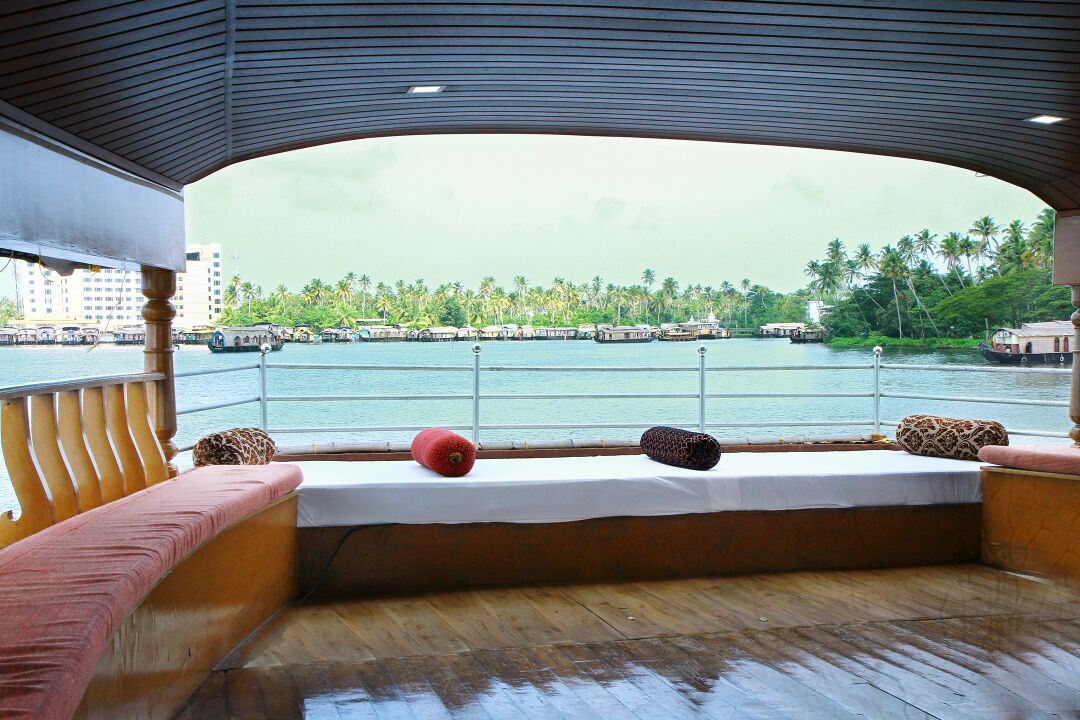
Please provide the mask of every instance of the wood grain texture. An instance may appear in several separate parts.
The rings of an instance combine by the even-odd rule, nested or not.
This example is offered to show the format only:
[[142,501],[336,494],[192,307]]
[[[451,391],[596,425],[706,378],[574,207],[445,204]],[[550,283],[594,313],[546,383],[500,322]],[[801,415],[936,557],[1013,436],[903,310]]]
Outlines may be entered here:
[[124,481],[124,496],[146,488],[146,475],[137,449],[131,435],[127,414],[124,385],[111,385],[103,388],[106,425],[111,444],[118,458]]
[[74,478],[78,493],[78,511],[83,512],[101,505],[103,501],[101,483],[88,449],[83,429],[83,416],[79,390],[69,390],[57,393],[58,431],[63,451]]
[[151,425],[149,406],[145,383],[137,382],[126,385],[127,406],[129,427],[132,438],[139,452],[147,486],[161,482],[169,478],[165,455]]
[[981,472],[984,492],[982,551],[984,562],[1008,569],[1063,578],[1080,585],[1080,477],[1067,475],[987,467]]
[[54,522],[59,522],[75,516],[79,511],[75,482],[60,447],[56,416],[56,399],[54,394],[30,396],[31,441],[35,459],[48,488],[52,502]]
[[296,595],[296,498],[293,494],[238,523],[199,548],[161,581],[115,632],[105,653],[100,660],[76,717],[80,720],[112,720],[116,718],[169,719],[220,660],[256,627]]
[[[622,2],[348,3],[318,0],[302,3],[225,3],[209,0],[119,3],[110,2],[46,3],[14,2],[0,30],[0,114],[151,179],[177,188],[236,161],[296,148],[355,138],[438,133],[531,133],[668,138],[811,147],[930,160],[984,172],[1027,188],[1058,209],[1080,207],[1080,133],[1070,121],[1048,130],[1023,121],[1041,112],[1080,117],[1074,55],[1080,35],[1075,3],[998,0],[992,3],[932,2],[902,3],[802,2]],[[442,84],[446,91],[435,96],[410,95],[410,85]]]
[[[888,567],[977,561],[979,557],[979,505],[952,505],[692,514],[656,517],[605,518],[565,523],[491,523],[369,526],[358,528],[300,528],[300,587],[304,594],[323,576],[316,596],[329,598],[536,583],[617,581],[796,570]],[[345,542],[328,568],[327,563],[341,541]]]
[[44,482],[37,469],[31,454],[28,403],[27,398],[19,397],[0,400],[0,441],[9,478],[19,502],[21,510],[19,518],[15,519],[11,510],[0,514],[0,547],[6,546],[45,528],[54,523],[51,502],[45,489]]
[[548,586],[346,601],[290,608],[257,633],[198,690],[177,718],[467,718],[760,719],[896,718],[905,720],[1076,717],[1080,711],[1080,595],[1069,587],[1043,583],[977,565],[876,570],[815,572],[580,586]]
[[102,489],[102,502],[110,502],[125,495],[123,472],[108,436],[103,387],[91,387],[83,390],[83,430],[97,469]]

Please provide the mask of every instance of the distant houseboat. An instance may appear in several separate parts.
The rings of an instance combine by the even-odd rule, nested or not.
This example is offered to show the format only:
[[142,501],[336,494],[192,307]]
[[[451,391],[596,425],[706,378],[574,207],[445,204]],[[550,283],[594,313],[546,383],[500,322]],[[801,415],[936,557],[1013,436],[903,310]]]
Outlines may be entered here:
[[349,330],[336,328],[325,328],[320,334],[320,340],[325,343],[347,343],[352,341],[352,335]]
[[232,328],[226,327],[216,329],[207,345],[213,353],[258,352],[263,345],[269,345],[272,351],[280,351],[284,345],[279,336],[264,327],[240,327]]
[[315,334],[311,328],[306,326],[297,326],[293,332],[293,340],[298,343],[305,344],[309,344],[314,343],[316,338]]
[[74,346],[80,344],[80,338],[81,328],[78,326],[61,326],[60,344],[67,346]]
[[214,328],[209,326],[197,326],[190,329],[182,330],[178,333],[179,337],[177,338],[180,343],[188,345],[199,345],[208,343],[211,340],[214,333]]
[[550,328],[536,328],[534,334],[535,339],[540,340],[576,340],[578,337],[579,329],[571,327],[552,327]]
[[597,328],[595,324],[580,324],[577,329],[576,339],[581,340],[591,340],[595,339]]
[[595,341],[599,343],[642,343],[651,342],[654,338],[651,329],[647,326],[622,326],[614,327],[606,325],[599,325],[596,332]]
[[479,331],[475,328],[471,326],[464,326],[466,327],[459,328],[457,334],[457,339],[463,341],[469,341],[478,339]]
[[79,345],[93,345],[99,341],[101,337],[100,329],[92,327],[83,327],[79,333]]
[[1045,322],[1023,323],[1019,329],[999,328],[991,336],[989,344],[985,343],[980,344],[979,348],[983,356],[989,361],[1007,364],[1072,364],[1072,355],[1070,344],[1075,329],[1070,321],[1051,321]]
[[16,328],[4,327],[0,329],[0,346],[12,346],[16,344],[16,337],[19,331]]
[[677,342],[682,341],[692,341],[698,338],[698,334],[678,324],[662,324],[657,338],[661,341]]
[[447,326],[442,327],[437,327],[425,328],[419,331],[417,339],[421,342],[452,342],[457,340],[458,336],[458,328]]
[[766,338],[790,338],[792,331],[805,331],[807,324],[800,322],[779,322],[775,323],[769,323],[759,326],[758,330],[754,332],[754,336]]
[[805,330],[793,330],[789,335],[791,342],[796,344],[817,343],[823,343],[825,339],[825,334],[824,330],[818,329],[807,329]]
[[128,326],[130,327],[121,328],[113,332],[114,340],[117,345],[143,345],[145,342],[145,328],[142,326]]
[[537,339],[536,330],[530,325],[524,325],[516,328],[512,333],[510,337],[511,340],[532,340]]
[[507,325],[499,326],[492,325],[481,328],[478,339],[489,341],[493,340],[497,341],[508,340],[517,329],[517,325],[511,326]]
[[35,336],[35,340],[37,344],[46,345],[51,345],[56,343],[58,339],[58,333],[56,328],[52,326],[40,326],[36,329]]
[[382,325],[378,326],[361,327],[356,333],[356,337],[359,341],[368,342],[398,342],[408,340],[408,329],[394,325]]

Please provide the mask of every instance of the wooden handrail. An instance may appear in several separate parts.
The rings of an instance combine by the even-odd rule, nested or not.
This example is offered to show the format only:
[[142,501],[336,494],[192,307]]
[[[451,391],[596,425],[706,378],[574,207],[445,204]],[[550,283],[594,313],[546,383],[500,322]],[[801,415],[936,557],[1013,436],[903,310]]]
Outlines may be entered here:
[[12,512],[0,513],[0,548],[76,515],[168,479],[168,465],[163,443],[159,442],[148,398],[170,379],[165,372],[141,373],[31,384],[0,390],[0,445],[21,510],[17,520]]
[[51,394],[96,387],[103,387],[138,382],[154,382],[164,380],[166,374],[159,372],[145,372],[128,374],[70,379],[41,383],[36,383],[0,388],[0,401],[16,398],[47,394]]

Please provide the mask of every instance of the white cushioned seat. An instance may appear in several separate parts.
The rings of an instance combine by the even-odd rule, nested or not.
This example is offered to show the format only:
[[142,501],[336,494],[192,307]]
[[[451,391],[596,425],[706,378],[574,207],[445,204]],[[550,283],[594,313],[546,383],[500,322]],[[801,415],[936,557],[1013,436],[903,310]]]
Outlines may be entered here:
[[299,461],[305,479],[300,488],[298,523],[300,527],[350,526],[388,523],[555,522],[618,516],[646,516],[727,511],[778,510],[971,503],[981,502],[980,462],[916,456],[901,451],[850,451],[842,452],[726,453],[714,469],[701,472],[665,466],[640,455],[557,458],[479,460],[468,477],[443,478],[411,461]]

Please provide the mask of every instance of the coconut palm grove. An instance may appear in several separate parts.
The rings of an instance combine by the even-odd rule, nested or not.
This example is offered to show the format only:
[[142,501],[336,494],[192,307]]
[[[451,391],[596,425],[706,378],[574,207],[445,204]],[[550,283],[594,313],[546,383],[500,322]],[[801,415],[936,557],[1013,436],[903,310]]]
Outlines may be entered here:
[[[584,323],[651,324],[707,317],[711,313],[729,328],[749,330],[767,322],[805,321],[808,300],[820,300],[826,308],[822,322],[832,342],[852,344],[949,342],[964,344],[996,326],[1068,317],[1071,310],[1067,289],[1050,285],[1050,268],[1053,249],[1053,211],[1047,208],[1029,223],[1019,218],[1002,224],[989,215],[975,219],[968,228],[935,233],[925,228],[876,250],[866,243],[850,247],[837,237],[827,244],[823,258],[806,262],[807,287],[784,294],[748,279],[720,279],[714,284],[684,284],[674,277],[660,278],[648,268],[633,285],[614,284],[597,275],[583,283],[558,276],[545,285],[520,274],[503,284],[489,275],[473,289],[458,281],[431,287],[422,279],[388,281],[351,271],[335,281],[314,278],[295,291],[281,284],[268,292],[254,281],[234,275],[226,288],[221,325],[244,325],[263,320],[293,326],[353,328],[377,320],[419,328],[442,325],[478,327],[491,324],[576,325]],[[0,324],[16,316],[15,304],[0,298]]]

